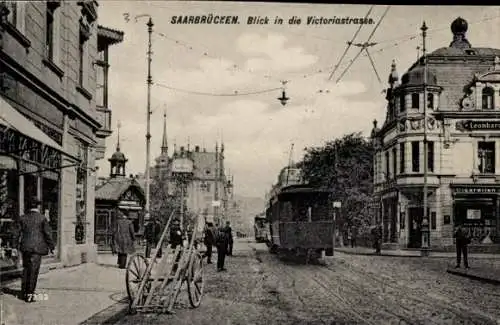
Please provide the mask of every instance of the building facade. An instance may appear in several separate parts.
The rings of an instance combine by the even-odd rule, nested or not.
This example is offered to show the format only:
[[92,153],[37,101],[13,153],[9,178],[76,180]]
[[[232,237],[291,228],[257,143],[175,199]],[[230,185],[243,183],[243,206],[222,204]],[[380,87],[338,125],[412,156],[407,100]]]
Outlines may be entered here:
[[[413,64],[400,80],[393,61],[386,97],[388,102],[385,123],[379,128],[375,122],[371,138],[375,147],[374,170],[375,200],[378,204],[377,221],[383,225],[383,243],[399,247],[420,248],[422,243],[421,227],[423,214],[424,160],[424,123],[427,123],[427,161],[428,210],[431,248],[451,248],[453,244],[453,233],[455,225],[463,225],[472,238],[472,245],[487,250],[498,251],[500,239],[500,49],[479,47],[473,47],[466,37],[468,25],[464,19],[458,17],[451,25],[453,39],[449,46],[437,49],[426,56],[426,69],[423,57]],[[424,122],[424,105],[427,105],[427,118]],[[424,99],[424,85],[427,91]]]
[[[173,172],[172,167],[175,161],[184,160],[190,161],[192,166],[192,170],[184,192],[184,205],[188,211],[195,214],[204,216],[204,220],[211,221],[217,224],[221,224],[224,220],[228,220],[227,211],[232,198],[233,184],[234,178],[226,176],[224,164],[225,159],[224,148],[224,144],[219,145],[215,144],[215,151],[209,151],[197,145],[192,150],[189,145],[186,147],[182,146],[178,149],[174,147],[173,154],[169,156],[166,127],[166,115],[164,115],[164,123],[161,152],[160,156],[155,159],[155,163],[150,172],[152,183],[160,184],[162,196],[166,199],[172,199],[181,197],[179,184]],[[156,199],[161,198],[154,198],[152,193],[152,202]]]
[[16,268],[10,255],[12,246],[11,237],[13,220],[19,215],[25,213],[25,209],[31,198],[36,197],[42,201],[42,210],[49,220],[57,246],[56,250],[57,260],[66,266],[94,260],[96,256],[96,248],[94,242],[94,216],[95,160],[103,157],[105,139],[110,133],[109,124],[110,115],[98,101],[100,94],[107,94],[108,46],[122,41],[124,34],[98,25],[98,3],[94,1],[67,2],[61,1],[25,2],[1,1],[0,6],[0,143],[1,244],[2,270]]

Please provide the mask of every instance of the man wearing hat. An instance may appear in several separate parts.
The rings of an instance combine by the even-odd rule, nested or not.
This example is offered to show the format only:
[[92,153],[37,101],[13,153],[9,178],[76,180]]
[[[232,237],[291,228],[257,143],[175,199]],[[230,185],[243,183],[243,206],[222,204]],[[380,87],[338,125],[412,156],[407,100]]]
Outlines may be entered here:
[[[171,226],[170,227],[170,239],[169,241],[171,245],[171,248],[175,251],[176,247],[180,245],[182,250],[183,242],[183,237],[180,222],[178,219],[174,219]],[[181,249],[176,256],[175,259],[175,263],[177,264],[178,263],[181,257]],[[173,272],[176,272],[177,268],[177,265],[174,265],[172,269]]]
[[18,248],[22,254],[23,269],[22,284],[22,298],[27,302],[34,302],[35,291],[39,274],[42,256],[47,255],[50,251],[52,255],[55,245],[52,239],[50,226],[46,217],[40,213],[39,207],[41,203],[37,198],[32,198],[29,204],[29,212],[19,217],[17,221],[14,236],[14,247]]

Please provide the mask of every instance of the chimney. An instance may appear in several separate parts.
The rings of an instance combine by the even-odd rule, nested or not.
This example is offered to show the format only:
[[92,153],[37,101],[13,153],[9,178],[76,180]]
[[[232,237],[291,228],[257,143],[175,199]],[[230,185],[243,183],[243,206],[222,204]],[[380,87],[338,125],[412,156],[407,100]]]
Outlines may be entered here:
[[195,148],[195,152],[199,152],[200,150],[200,146],[196,145]]

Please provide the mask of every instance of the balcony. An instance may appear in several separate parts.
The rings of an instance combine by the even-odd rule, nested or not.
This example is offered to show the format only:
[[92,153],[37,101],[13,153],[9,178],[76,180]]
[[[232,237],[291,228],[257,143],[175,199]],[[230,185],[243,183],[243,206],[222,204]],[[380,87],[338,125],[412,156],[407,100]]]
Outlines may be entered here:
[[111,117],[112,119],[112,111],[108,109],[98,107],[96,111],[96,118],[98,122],[102,125],[101,129],[100,129],[96,132],[96,136],[99,138],[104,139],[108,137],[112,134],[111,124],[112,122]]

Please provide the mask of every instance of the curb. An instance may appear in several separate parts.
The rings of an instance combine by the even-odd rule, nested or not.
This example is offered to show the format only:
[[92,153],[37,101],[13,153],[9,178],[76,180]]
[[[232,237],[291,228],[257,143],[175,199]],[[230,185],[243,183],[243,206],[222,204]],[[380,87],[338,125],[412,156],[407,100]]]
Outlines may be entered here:
[[117,322],[125,317],[128,313],[128,296],[99,312],[95,314],[83,322],[79,323],[79,325],[111,325]]
[[496,285],[500,285],[500,279],[498,279],[487,277],[477,275],[470,273],[459,271],[452,269],[447,269],[446,272],[452,274],[477,280],[482,282]]
[[[337,252],[352,255],[371,256],[375,256],[394,257],[403,257],[416,258],[420,258],[423,256],[417,255],[402,255],[383,253],[379,254],[363,252],[353,252],[340,250],[336,249],[338,250],[334,250],[334,252]],[[430,257],[441,257],[439,256],[427,256]]]

